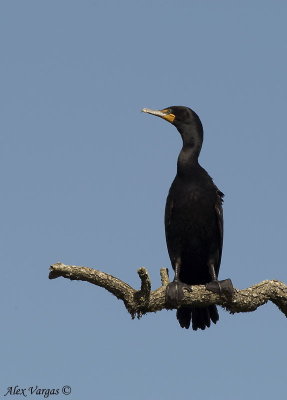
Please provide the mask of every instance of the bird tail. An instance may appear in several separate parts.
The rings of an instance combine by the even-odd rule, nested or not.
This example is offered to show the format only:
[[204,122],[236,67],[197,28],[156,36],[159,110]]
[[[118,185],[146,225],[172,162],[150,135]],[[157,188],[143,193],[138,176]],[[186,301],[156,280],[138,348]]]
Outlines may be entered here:
[[204,330],[206,327],[210,327],[210,320],[215,324],[219,319],[218,311],[215,305],[212,305],[205,308],[187,307],[180,307],[177,311],[177,318],[181,327],[188,329],[192,320],[192,329],[195,330],[200,329]]

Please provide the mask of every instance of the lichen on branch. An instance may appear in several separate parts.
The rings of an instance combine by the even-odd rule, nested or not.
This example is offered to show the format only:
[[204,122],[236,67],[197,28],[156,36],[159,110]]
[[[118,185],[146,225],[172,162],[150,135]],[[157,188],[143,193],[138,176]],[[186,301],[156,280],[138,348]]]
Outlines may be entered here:
[[[132,317],[140,317],[144,314],[170,308],[166,303],[166,288],[169,282],[168,273],[167,269],[163,268],[160,271],[162,286],[155,290],[151,290],[151,281],[147,269],[142,267],[137,271],[141,281],[140,289],[135,289],[125,282],[109,274],[92,268],[68,265],[57,263],[50,267],[49,279],[54,279],[59,277],[63,277],[72,280],[77,280],[86,281],[98,286],[102,287],[124,302],[125,307]],[[287,286],[282,282],[275,280],[265,280],[249,288],[241,290],[235,290],[232,297],[228,297],[223,294],[217,294],[210,291],[203,285],[192,286],[192,291],[185,291],[183,300],[180,305],[186,305],[203,307],[215,304],[223,307],[231,313],[249,312],[255,310],[260,306],[271,300],[287,318]]]

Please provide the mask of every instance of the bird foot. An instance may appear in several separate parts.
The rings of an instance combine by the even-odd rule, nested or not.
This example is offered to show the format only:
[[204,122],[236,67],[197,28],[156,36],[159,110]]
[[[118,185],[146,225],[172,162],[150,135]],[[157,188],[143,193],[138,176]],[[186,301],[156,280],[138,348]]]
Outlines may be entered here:
[[222,281],[215,280],[210,282],[206,284],[206,289],[213,292],[214,293],[216,293],[220,295],[222,294],[227,296],[232,297],[234,292],[234,288],[231,280],[229,279],[225,279],[227,280],[220,280]]
[[174,308],[179,306],[184,297],[184,290],[191,292],[192,290],[191,286],[188,285],[181,282],[177,280],[172,282],[167,285],[166,292],[166,302],[167,308]]

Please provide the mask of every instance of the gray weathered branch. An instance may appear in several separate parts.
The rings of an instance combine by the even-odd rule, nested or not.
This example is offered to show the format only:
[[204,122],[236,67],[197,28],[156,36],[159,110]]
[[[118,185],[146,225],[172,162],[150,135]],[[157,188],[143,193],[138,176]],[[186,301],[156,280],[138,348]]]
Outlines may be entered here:
[[[91,268],[67,265],[60,263],[56,263],[50,267],[49,279],[54,279],[60,276],[72,280],[77,280],[86,281],[104,288],[124,302],[126,308],[133,318],[136,316],[139,317],[146,313],[159,311],[163,309],[171,309],[166,305],[165,292],[169,281],[167,269],[164,268],[160,270],[162,286],[154,291],[151,290],[151,283],[148,272],[145,268],[141,268],[137,271],[141,281],[141,287],[138,291],[126,283],[115,277],[104,272]],[[231,313],[248,312],[256,310],[258,307],[270,301],[274,303],[287,318],[287,287],[284,283],[274,280],[266,280],[249,288],[241,290],[234,290],[234,294],[232,298],[222,295],[216,294],[206,289],[204,285],[192,286],[192,293],[186,290],[181,305],[186,305],[207,306],[212,304],[216,304],[223,307]]]

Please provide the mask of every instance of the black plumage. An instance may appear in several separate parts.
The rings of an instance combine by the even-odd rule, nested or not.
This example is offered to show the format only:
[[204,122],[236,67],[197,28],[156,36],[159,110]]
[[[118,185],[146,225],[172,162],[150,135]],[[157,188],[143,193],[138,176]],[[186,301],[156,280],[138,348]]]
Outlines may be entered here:
[[[176,301],[179,291],[186,285],[193,285],[204,284],[217,280],[221,259],[223,240],[223,216],[222,205],[223,193],[217,188],[212,179],[198,161],[203,141],[203,130],[201,122],[197,114],[189,108],[181,106],[174,106],[158,111],[143,108],[143,111],[161,117],[174,125],[180,133],[183,143],[177,162],[177,174],[170,188],[166,203],[165,214],[165,229],[167,246],[172,266],[175,271],[175,281],[169,285],[169,299]],[[214,305],[204,308],[180,306],[177,311],[177,318],[182,328],[189,328],[191,321],[193,330],[204,329],[210,326],[210,321],[216,323],[219,318],[216,306]]]

